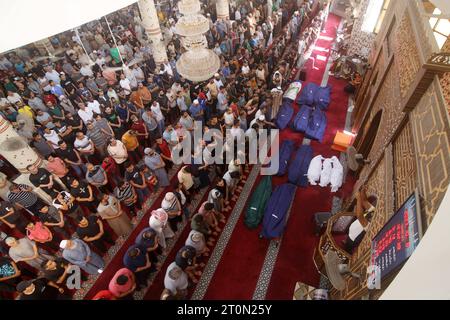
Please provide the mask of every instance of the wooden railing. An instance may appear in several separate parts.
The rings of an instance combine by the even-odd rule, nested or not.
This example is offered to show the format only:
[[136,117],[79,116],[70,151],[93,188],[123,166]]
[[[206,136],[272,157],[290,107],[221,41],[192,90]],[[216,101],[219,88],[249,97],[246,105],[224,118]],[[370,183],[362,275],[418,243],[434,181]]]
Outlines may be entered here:
[[332,250],[336,252],[340,259],[344,262],[350,261],[351,255],[340,247],[335,241],[333,234],[333,225],[339,218],[347,216],[356,217],[355,213],[351,212],[340,212],[333,216],[328,220],[326,230],[320,239],[318,247],[314,253],[313,259],[317,269],[320,274],[326,275],[324,267],[324,258],[328,250]]

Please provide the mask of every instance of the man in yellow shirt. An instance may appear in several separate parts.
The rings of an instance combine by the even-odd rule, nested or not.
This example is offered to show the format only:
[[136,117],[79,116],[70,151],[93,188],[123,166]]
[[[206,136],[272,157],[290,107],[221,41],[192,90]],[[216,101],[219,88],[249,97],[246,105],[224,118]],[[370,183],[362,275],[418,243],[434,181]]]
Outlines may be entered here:
[[33,109],[29,106],[24,104],[24,103],[20,101],[16,103],[18,109],[18,113],[21,114],[23,114],[27,116],[32,119],[34,118],[34,114]]
[[137,136],[137,132],[134,130],[128,130],[123,134],[122,139],[121,139],[127,150],[129,155],[134,162],[138,163],[141,158],[142,158],[139,152],[139,142]]

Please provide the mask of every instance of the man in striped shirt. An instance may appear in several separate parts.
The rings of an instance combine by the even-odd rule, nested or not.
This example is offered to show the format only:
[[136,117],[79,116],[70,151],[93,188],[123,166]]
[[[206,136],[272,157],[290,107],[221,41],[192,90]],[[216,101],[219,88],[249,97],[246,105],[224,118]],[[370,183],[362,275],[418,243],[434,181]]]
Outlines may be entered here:
[[138,200],[137,194],[133,187],[130,183],[126,181],[122,181],[115,189],[114,191],[116,198],[124,204],[128,209],[133,216],[132,223],[136,223],[136,218],[138,209],[137,204],[137,198]]
[[23,184],[12,184],[9,189],[7,196],[7,200],[20,207],[24,208],[32,213],[38,212],[40,208],[46,204],[37,196],[37,194],[33,192],[31,187],[27,185]]

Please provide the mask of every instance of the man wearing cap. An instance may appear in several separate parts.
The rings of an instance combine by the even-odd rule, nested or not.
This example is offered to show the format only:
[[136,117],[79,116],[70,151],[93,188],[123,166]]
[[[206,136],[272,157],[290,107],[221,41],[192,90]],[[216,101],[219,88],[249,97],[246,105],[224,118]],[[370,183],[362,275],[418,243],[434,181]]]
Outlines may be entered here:
[[63,240],[60,244],[60,248],[63,249],[62,253],[62,257],[71,263],[80,267],[81,269],[90,274],[95,274],[102,273],[105,265],[103,259],[99,255],[92,251],[89,246],[85,242],[80,239],[75,239],[71,240]]
[[197,121],[202,121],[203,123],[204,117],[204,111],[201,105],[200,104],[198,99],[195,99],[189,109],[190,114],[193,119]]
[[64,289],[60,288],[58,289],[51,285],[49,283],[46,279],[42,278],[38,278],[38,279],[23,281],[17,285],[16,289],[20,294],[17,300],[67,300],[71,298],[64,294]]
[[177,296],[180,300],[187,296],[187,289],[189,284],[188,279],[188,275],[177,265],[175,261],[168,266],[165,276],[164,283],[165,289],[169,290],[172,294]]
[[208,256],[210,251],[206,244],[205,236],[200,232],[195,230],[191,230],[185,242],[185,245],[188,246],[195,248],[197,256],[203,255],[204,256]]
[[171,227],[171,228],[175,233],[178,229],[177,225],[182,222],[182,215],[183,211],[182,210],[181,203],[174,193],[172,192],[167,192],[161,204],[161,208],[165,210],[167,213],[169,217],[169,223]]

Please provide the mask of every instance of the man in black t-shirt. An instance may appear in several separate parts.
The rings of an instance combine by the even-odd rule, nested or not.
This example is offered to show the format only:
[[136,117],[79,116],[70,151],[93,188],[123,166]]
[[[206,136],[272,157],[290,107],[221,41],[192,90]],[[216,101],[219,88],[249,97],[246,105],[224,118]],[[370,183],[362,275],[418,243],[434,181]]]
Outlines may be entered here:
[[66,300],[71,298],[63,294],[65,292],[61,287],[59,290],[49,285],[47,280],[42,278],[38,278],[38,279],[23,281],[17,285],[16,289],[20,294],[18,299],[21,300]]
[[77,150],[75,150],[72,146],[68,146],[66,142],[62,140],[58,142],[59,147],[56,151],[57,156],[70,165],[75,172],[78,176],[79,177],[85,177],[86,172],[86,168]]
[[75,133],[71,126],[67,125],[66,122],[64,122],[60,120],[55,120],[52,122],[56,125],[54,129],[64,141],[72,145],[76,138]]
[[39,187],[51,197],[54,198],[60,190],[62,192],[62,187],[58,183],[54,181],[53,175],[47,170],[43,168],[39,168],[35,165],[28,165],[27,168],[30,174],[29,179],[32,184],[36,187]]
[[65,282],[69,274],[69,269],[70,271],[71,264],[61,257],[57,257],[56,259],[52,259],[42,262],[42,269],[45,277],[49,282],[53,286],[58,288],[65,287]]
[[7,226],[11,229],[15,229],[19,230],[22,234],[26,235],[26,227],[30,220],[25,216],[15,209],[11,202],[7,201],[0,201],[0,222],[4,223]]
[[65,238],[70,238],[71,231],[66,217],[64,217],[63,212],[52,206],[45,205],[44,207],[40,208],[36,215],[41,222],[46,226],[49,227],[56,232],[60,234]]
[[90,212],[95,213],[99,204],[98,200],[95,196],[92,188],[88,183],[78,180],[74,178],[70,182],[70,188],[71,186],[70,192],[75,198],[81,206],[88,208]]
[[102,221],[95,215],[91,215],[87,217],[80,217],[78,220],[78,227],[76,232],[80,238],[89,244],[93,244],[102,254],[106,253],[107,249],[107,244],[114,245],[115,243],[109,234],[104,232],[103,225]]
[[150,192],[148,188],[146,183],[144,174],[143,172],[138,170],[132,162],[128,161],[125,164],[126,171],[125,172],[125,180],[130,182],[130,183],[134,188],[138,196],[140,203],[144,203],[146,198],[150,195]]
[[184,271],[185,271],[194,283],[197,283],[198,281],[195,276],[199,276],[202,274],[201,271],[196,271],[196,249],[191,246],[183,246],[177,253],[175,260],[176,265],[180,267]]

